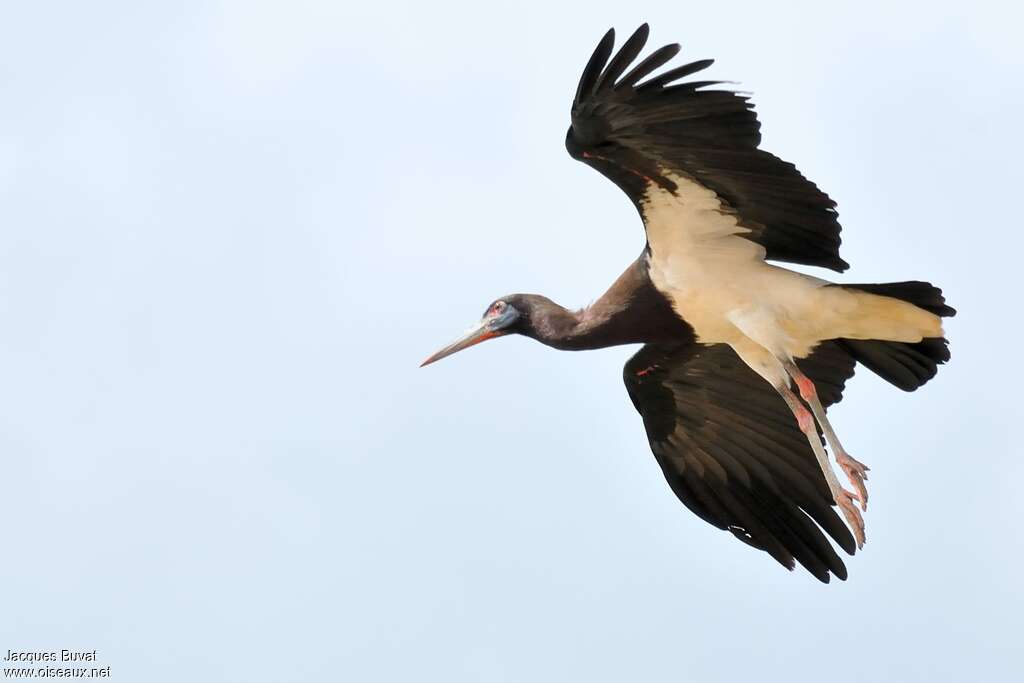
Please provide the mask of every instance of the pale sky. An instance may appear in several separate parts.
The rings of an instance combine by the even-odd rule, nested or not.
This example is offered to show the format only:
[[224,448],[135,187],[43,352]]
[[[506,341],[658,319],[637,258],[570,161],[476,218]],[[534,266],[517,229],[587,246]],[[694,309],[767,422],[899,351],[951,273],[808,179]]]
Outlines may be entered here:
[[[1019,267],[1024,49],[1018,37],[1024,18],[1005,3],[644,3],[586,1],[493,8],[484,3],[203,2],[199,3],[7,3],[0,11],[0,419],[2,553],[0,565],[0,658],[12,650],[95,649],[115,681],[700,681],[1009,681],[1018,676],[1022,625],[1021,455]],[[605,178],[568,157],[563,146],[571,96],[584,63],[608,26],[626,36],[643,20],[651,23],[653,45],[680,41],[684,59],[717,58],[708,74],[754,93],[767,149],[794,163],[839,202],[847,274],[814,273],[848,283],[925,279],[940,285],[960,315],[946,323],[954,360],[923,390],[906,395],[861,369],[830,416],[850,453],[872,467],[865,550],[847,561],[851,580],[823,586],[802,570],[791,573],[689,513],[666,486],[620,378],[633,347],[566,354],[520,338],[492,341],[421,371],[418,362],[478,318],[488,301],[509,292],[539,292],[573,308],[597,297],[643,248],[642,226],[627,199]]]

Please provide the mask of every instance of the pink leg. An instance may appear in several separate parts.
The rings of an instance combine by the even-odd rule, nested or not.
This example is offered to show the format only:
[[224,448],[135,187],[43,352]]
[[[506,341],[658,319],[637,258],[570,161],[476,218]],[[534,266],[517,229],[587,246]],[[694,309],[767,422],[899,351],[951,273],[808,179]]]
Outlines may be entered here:
[[807,377],[798,370],[795,378],[795,382],[799,390],[801,396],[806,402],[817,398],[816,388],[812,380]]
[[810,405],[815,417],[820,425],[837,463],[842,469],[857,492],[862,509],[866,510],[868,494],[865,484],[869,468],[855,459],[846,452],[839,441],[826,416],[824,408],[819,401],[815,385],[793,362],[785,363],[785,368],[793,378],[799,390],[801,397]]
[[863,518],[853,501],[865,502],[860,495],[847,491],[840,485],[832,469],[815,425],[813,416],[788,387],[776,387],[794,414],[799,427],[806,437],[819,463],[834,501],[840,509],[853,532],[859,548],[863,546],[865,539],[865,527]]
[[814,431],[814,424],[813,417],[807,409],[801,405],[798,405],[794,411],[794,412],[798,425],[802,432],[806,433]]

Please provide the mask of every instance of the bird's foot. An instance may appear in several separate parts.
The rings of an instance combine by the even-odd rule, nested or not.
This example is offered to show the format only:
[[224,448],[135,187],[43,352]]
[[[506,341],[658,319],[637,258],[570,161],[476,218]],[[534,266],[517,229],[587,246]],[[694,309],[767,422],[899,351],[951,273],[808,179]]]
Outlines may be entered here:
[[853,458],[844,451],[840,450],[835,454],[836,462],[842,469],[857,492],[857,497],[860,502],[862,510],[866,511],[866,506],[868,499],[868,493],[864,482],[868,479],[867,471],[871,470],[867,466]]
[[857,543],[857,548],[862,548],[866,540],[865,531],[865,526],[863,518],[854,501],[859,501],[860,497],[856,494],[842,489],[840,489],[839,495],[835,496],[836,502],[853,532]]

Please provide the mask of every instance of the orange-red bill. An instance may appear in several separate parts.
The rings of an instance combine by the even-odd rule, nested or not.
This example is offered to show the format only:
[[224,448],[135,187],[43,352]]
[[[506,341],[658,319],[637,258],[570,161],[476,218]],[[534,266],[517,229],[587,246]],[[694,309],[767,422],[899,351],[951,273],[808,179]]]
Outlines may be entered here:
[[420,367],[426,366],[457,352],[492,338],[502,336],[505,332],[490,330],[485,324],[481,323],[457,340],[441,349],[423,361]]

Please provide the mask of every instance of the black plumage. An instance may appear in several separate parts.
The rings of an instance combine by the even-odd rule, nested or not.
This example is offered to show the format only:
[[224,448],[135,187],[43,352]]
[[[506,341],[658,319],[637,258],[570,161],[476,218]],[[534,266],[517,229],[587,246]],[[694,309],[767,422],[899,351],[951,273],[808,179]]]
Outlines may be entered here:
[[714,60],[700,60],[667,71],[647,81],[640,82],[678,53],[679,45],[665,46],[651,55],[625,77],[618,79],[646,43],[649,27],[641,26],[610,61],[615,30],[606,33],[584,70],[571,109],[572,122],[565,141],[570,154],[597,169],[622,188],[639,207],[648,178],[671,190],[674,184],[663,174],[666,169],[693,179],[716,192],[730,210],[735,212],[749,232],[744,236],[764,247],[768,259],[824,267],[843,272],[849,265],[839,257],[840,227],[834,202],[790,164],[758,148],[761,139],[759,123],[749,98],[736,92],[706,89],[720,81],[676,82],[708,67]]
[[[653,452],[673,492],[690,510],[715,527],[727,530],[754,547],[762,549],[786,567],[793,568],[795,559],[819,579],[827,583],[830,571],[845,580],[847,570],[822,533],[822,528],[849,554],[855,553],[854,538],[833,509],[829,492],[812,453],[791,414],[776,392],[739,359],[728,345],[683,344],[678,346],[647,345],[626,363],[623,375],[627,390],[644,423]],[[840,400],[844,383],[854,372],[854,360],[833,343],[824,344],[799,364],[815,382],[826,406]]]

